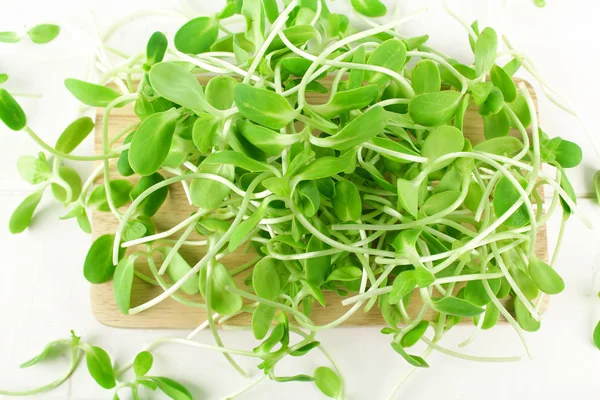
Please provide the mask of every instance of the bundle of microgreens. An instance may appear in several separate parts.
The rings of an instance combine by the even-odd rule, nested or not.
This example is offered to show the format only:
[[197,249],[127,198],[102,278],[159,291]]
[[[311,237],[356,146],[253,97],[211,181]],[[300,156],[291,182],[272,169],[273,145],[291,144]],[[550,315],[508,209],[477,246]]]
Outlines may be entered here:
[[[84,354],[91,376],[105,389],[130,388],[137,399],[140,387],[159,389],[173,399],[192,399],[189,390],[170,378],[147,376],[152,364],[152,350],[163,343],[176,343],[221,352],[242,375],[248,375],[231,356],[255,357],[264,375],[228,398],[244,393],[265,377],[277,381],[313,381],[327,397],[344,398],[344,385],[339,368],[316,339],[317,331],[337,327],[357,312],[380,312],[388,325],[381,332],[390,336],[391,347],[414,368],[429,367],[425,359],[432,350],[476,361],[515,361],[521,357],[478,357],[449,349],[439,344],[445,332],[463,319],[472,319],[476,331],[493,328],[501,317],[507,320],[526,346],[522,331],[538,331],[544,297],[562,292],[565,284],[553,267],[556,253],[548,264],[535,256],[537,233],[559,207],[563,214],[560,238],[568,218],[577,211],[575,194],[564,170],[580,164],[582,153],[578,145],[541,131],[532,97],[523,83],[516,85],[511,76],[522,66],[537,77],[533,63],[504,40],[508,50],[499,52],[496,31],[466,25],[475,63],[464,65],[427,45],[428,37],[404,37],[396,29],[412,15],[380,25],[370,18],[385,16],[387,8],[377,0],[351,0],[352,5],[368,29],[355,30],[345,15],[331,13],[325,0],[229,0],[219,14],[192,18],[179,29],[171,42],[162,32],[153,33],[143,54],[126,55],[104,43],[128,18],[112,27],[99,48],[97,63],[104,75],[100,84],[67,78],[65,87],[85,105],[105,108],[102,124],[102,153],[88,157],[70,154],[95,128],[92,120],[84,116],[68,126],[54,147],[45,143],[28,124],[22,108],[6,90],[0,88],[0,117],[10,129],[26,131],[49,155],[21,157],[18,164],[20,175],[40,188],[21,203],[9,222],[13,234],[27,229],[37,206],[48,189],[69,211],[62,219],[75,218],[84,231],[90,233],[89,211],[111,212],[120,225],[114,233],[101,236],[92,244],[84,264],[84,277],[94,285],[113,280],[115,302],[124,314],[138,314],[168,298],[206,310],[207,321],[185,339],[167,338],[154,342],[128,365],[117,370],[104,350],[81,342],[78,336],[50,343],[43,353],[22,366],[32,365],[61,350],[72,352],[72,364],[63,378],[49,385],[25,392],[0,392],[15,395],[37,393],[55,387],[69,377]],[[158,233],[152,220],[174,184],[183,185],[195,213],[172,228]],[[261,344],[250,351],[225,347],[217,327],[243,312],[252,314],[251,331]],[[277,364],[287,356],[303,356],[317,348],[332,361],[309,375],[277,376]],[[337,292],[343,305],[352,305],[342,317],[318,326],[310,318],[315,301],[325,307],[326,292]],[[133,103],[138,122],[109,139],[110,110]],[[485,140],[474,145],[462,135],[465,111],[476,105],[485,127]],[[135,277],[162,288],[162,294],[143,304],[131,304],[131,289]],[[250,243],[258,255],[252,263],[230,270],[218,260]],[[64,161],[102,162],[85,183]],[[205,255],[189,264],[178,252],[186,246],[198,246]],[[209,327],[217,345],[203,344],[193,340],[197,332]],[[252,274],[244,286],[236,285],[232,275],[251,268]],[[549,186],[553,194],[545,214],[539,188]],[[326,104],[309,104],[308,92],[324,93]],[[541,81],[542,88],[566,111],[571,109]],[[428,348],[418,356],[409,349],[422,340]],[[230,29],[242,16],[246,30],[234,33]],[[422,305],[415,317],[406,312],[410,302]],[[214,75],[204,87],[198,82],[198,75]],[[543,163],[556,168],[555,177],[542,171]],[[204,241],[188,240],[193,231],[206,237]],[[136,378],[128,381],[123,374],[133,367]],[[329,87],[320,82],[327,74],[334,79]],[[150,271],[140,268],[136,260],[146,260]],[[113,67],[108,52],[122,59]],[[123,177],[110,176],[112,164]],[[112,81],[120,91],[104,86]],[[132,245],[146,246],[132,253]]]

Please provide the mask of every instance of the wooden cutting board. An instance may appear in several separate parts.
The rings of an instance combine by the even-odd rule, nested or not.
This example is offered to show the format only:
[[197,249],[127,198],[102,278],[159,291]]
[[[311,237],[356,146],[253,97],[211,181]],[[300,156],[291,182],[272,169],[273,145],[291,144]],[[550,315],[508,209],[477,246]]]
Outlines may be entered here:
[[[109,326],[128,328],[194,328],[206,320],[204,310],[183,305],[170,298],[145,312],[135,315],[122,315],[116,306],[113,296],[112,281],[104,284],[91,286],[91,303],[93,313],[99,322]],[[171,185],[168,199],[154,219],[156,223],[158,232],[169,229],[190,215],[195,209],[189,206],[181,184]],[[327,308],[314,304],[312,318],[316,324],[324,324],[335,320],[350,308],[341,306],[341,299],[336,293],[326,293]],[[109,120],[109,138],[138,121],[131,106],[113,110]],[[472,108],[466,113],[464,125],[464,134],[475,144],[483,140],[483,123],[476,108]],[[94,212],[92,216],[93,239],[105,233],[114,233],[118,224],[112,213]],[[135,278],[132,291],[132,306],[137,306],[157,296],[162,290]],[[380,326],[385,324],[380,312],[375,308],[366,314],[360,309],[344,323],[348,326]],[[232,268],[243,264],[252,259],[254,255],[241,251],[228,256],[223,261],[225,265]],[[546,229],[545,225],[539,231],[536,249],[537,256],[544,260],[548,260]],[[181,253],[192,266],[204,255],[193,247],[182,248]],[[98,109],[94,148],[98,150],[102,147],[101,137],[103,109]],[[233,324],[250,325],[250,314],[245,314],[228,321]],[[307,97],[310,104],[320,104],[324,102],[324,95],[308,93]],[[415,315],[421,307],[420,301],[411,301],[408,314]],[[242,273],[235,277],[238,287],[245,288],[243,280],[247,275]],[[120,177],[112,162],[111,177]],[[528,83],[528,87],[537,105],[536,97],[532,88]],[[208,78],[200,78],[201,83],[205,84]],[[189,240],[200,239],[192,235]],[[198,294],[194,300],[202,300]]]

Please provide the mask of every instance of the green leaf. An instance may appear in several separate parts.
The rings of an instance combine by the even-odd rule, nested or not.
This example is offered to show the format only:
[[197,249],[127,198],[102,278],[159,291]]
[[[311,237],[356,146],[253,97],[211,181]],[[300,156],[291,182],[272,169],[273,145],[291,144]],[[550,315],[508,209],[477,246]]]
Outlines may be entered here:
[[469,43],[472,51],[475,52],[476,40],[479,37],[480,33],[479,22],[480,21],[476,20],[471,24],[471,29],[472,27],[474,34],[475,32],[475,38],[473,38],[469,33],[468,37]]
[[115,301],[122,314],[127,315],[130,309],[131,293],[134,275],[134,259],[127,257],[120,260],[115,269],[113,281],[113,289]]
[[539,294],[539,289],[535,283],[530,277],[529,275],[524,272],[521,269],[515,268],[510,271],[511,275],[516,283],[527,299],[532,300],[536,298]]
[[[168,265],[166,272],[170,280],[173,284],[183,278],[192,268],[179,252],[175,252]],[[184,282],[180,288],[181,291],[189,295],[193,295],[199,292],[198,283],[195,277],[192,275]],[[167,254],[174,250],[170,247],[161,248],[163,255],[163,259],[167,257]]]
[[335,195],[332,201],[334,214],[342,221],[345,222],[355,221],[359,220],[362,214],[362,202],[359,191],[353,183],[349,181],[338,181],[335,186]]
[[419,237],[421,233],[421,229],[406,229],[399,232],[396,236],[392,242],[392,246],[394,247],[396,256],[411,257],[416,253],[416,244]]
[[381,1],[377,0],[351,0],[351,4],[354,9],[358,12],[368,17],[380,17],[385,16],[387,12],[387,8]]
[[270,23],[274,23],[280,13],[276,0],[263,0],[263,4],[266,16]]
[[102,387],[106,389],[111,389],[116,386],[115,373],[112,366],[110,357],[102,348],[95,346],[82,346],[86,354],[86,362],[88,370],[93,379]]
[[39,24],[30,29],[27,33],[32,41],[37,44],[44,44],[48,43],[53,40],[58,36],[60,32],[60,28],[58,25],[50,24]]
[[398,199],[397,210],[404,210],[410,214],[411,216],[416,217],[418,212],[418,207],[419,193],[417,189],[413,184],[413,182],[398,178],[397,181],[397,187]]
[[4,73],[0,73],[0,84],[5,83],[9,78],[8,74]]
[[500,313],[499,309],[492,303],[491,303],[486,306],[484,320],[481,326],[481,329],[486,330],[490,329],[497,324],[499,319]]
[[512,60],[506,63],[503,67],[503,68],[508,75],[512,77],[513,76],[514,76],[521,66],[521,61],[517,58],[513,58]]
[[516,86],[510,75],[501,67],[494,65],[490,71],[491,79],[494,85],[499,89],[500,89],[506,102],[512,103],[515,100],[517,95],[517,91]]
[[[316,257],[305,260],[304,265],[306,278],[309,283],[317,285],[321,285],[325,281],[331,270],[331,256],[319,256],[321,257]],[[329,249],[330,247],[314,236],[312,235],[307,244],[306,252],[315,252]]]
[[577,144],[563,139],[558,146],[553,152],[556,157],[556,161],[561,167],[566,168],[573,168],[577,166],[581,163],[582,159],[582,150]]
[[263,202],[261,205],[253,215],[239,224],[235,229],[232,234],[229,242],[228,249],[229,252],[232,252],[238,249],[241,244],[247,239],[248,235],[252,232],[264,217],[266,210],[266,202]]
[[[576,204],[577,202],[577,197],[575,193],[574,189],[564,169],[560,168],[559,167],[561,175],[560,187],[564,190],[570,199]],[[565,214],[563,218],[567,218],[571,215],[572,211],[571,207],[570,207],[561,194],[560,201],[561,205],[564,214]]]
[[23,110],[10,93],[4,89],[0,87],[0,120],[10,129],[14,131],[21,131],[27,124],[26,116]]
[[87,281],[94,284],[99,284],[109,281],[113,276],[115,270],[115,266],[112,261],[113,255],[113,245],[115,236],[112,234],[104,234],[96,239],[92,244],[85,258],[83,272]]
[[481,33],[476,41],[474,55],[475,53],[475,68],[478,77],[486,73],[491,69],[495,62],[496,58],[498,40],[497,35],[494,29],[487,27]]
[[[164,202],[167,198],[169,190],[167,186],[165,186],[155,191],[143,200],[138,206],[137,210],[141,212],[142,214],[150,217],[156,214]],[[137,182],[129,194],[132,201],[133,201],[149,188],[165,180],[162,175],[158,173],[153,173],[152,175],[144,176]]]
[[343,113],[359,109],[366,107],[374,101],[379,96],[379,89],[377,85],[367,85],[354,89],[338,92],[325,104],[310,107],[315,111],[326,118],[331,119]]
[[[468,281],[464,293],[464,298],[471,303],[480,306],[484,306],[490,303],[491,299],[487,292],[483,283],[481,280]],[[501,284],[501,279],[492,279],[487,281],[492,291],[497,294],[500,288]]]
[[163,377],[154,376],[150,377],[145,377],[144,379],[151,382],[155,385],[166,395],[170,398],[174,400],[193,400],[193,397],[189,390],[180,383],[169,378]]
[[271,170],[272,168],[269,164],[255,160],[244,154],[231,150],[226,150],[215,153],[213,153],[203,161],[203,164],[208,165],[230,165],[253,172],[262,172]]
[[[190,187],[190,193],[193,204],[206,210],[212,210],[218,208],[230,192],[230,188],[221,183],[211,179],[201,178],[197,178],[192,180]],[[235,167],[232,165],[214,165],[203,163],[198,167],[197,173],[206,173],[220,176],[232,182],[235,176]]]
[[[296,25],[283,29],[282,34],[286,36],[289,41],[295,46],[298,47],[303,45],[317,35],[317,32],[313,26],[307,24],[305,25]],[[286,48],[285,44],[279,36],[276,36],[267,49],[267,53],[271,53],[271,52]]]
[[397,304],[401,301],[408,295],[412,293],[417,284],[416,276],[414,270],[406,270],[397,275],[393,282],[392,289],[388,297],[389,304]]
[[449,90],[433,93],[426,93],[415,96],[410,102],[408,111],[410,116],[415,123],[425,126],[437,126],[442,125],[448,122],[454,117],[461,99],[460,92]]
[[334,371],[327,367],[319,367],[315,369],[314,375],[315,383],[319,390],[328,397],[333,398],[338,398],[342,390],[342,384],[340,379]]
[[449,209],[449,207],[457,201],[461,195],[461,192],[458,190],[449,190],[433,194],[433,195],[426,199],[420,210],[427,216],[431,216]]
[[309,180],[316,180],[325,178],[336,175],[346,170],[348,166],[347,161],[341,158],[326,156],[316,160],[303,169],[296,177],[296,181]]
[[[348,90],[355,89],[362,87],[365,75],[365,71],[361,69],[351,69],[348,80],[347,86]],[[366,53],[365,46],[360,46],[354,53],[352,60],[352,63],[357,64],[364,64],[366,61]]]
[[[210,282],[211,288],[211,305],[212,309],[222,315],[230,315],[239,311],[242,307],[242,300],[241,296],[229,292],[226,288],[237,288],[231,276],[223,264],[215,263],[213,266]],[[199,282],[200,291],[206,300],[207,274],[207,266],[201,270]]]
[[193,111],[199,115],[204,112],[214,113],[218,112],[205,99],[202,87],[195,76],[185,67],[175,63],[167,62],[161,62],[154,65],[149,72],[148,76],[153,89],[162,97],[172,102],[180,105]]
[[115,100],[120,97],[120,94],[114,90],[108,87],[94,84],[87,82],[71,78],[67,78],[64,82],[65,86],[69,92],[81,102],[89,106],[96,107],[106,107]]
[[426,288],[435,282],[435,276],[432,272],[427,269],[423,267],[415,267],[415,277],[417,284],[418,288]]
[[274,316],[276,311],[275,307],[271,307],[263,304],[259,304],[255,309],[252,314],[252,319],[251,323],[253,334],[256,339],[260,340],[264,339],[269,331]]
[[[419,156],[419,154],[410,148],[406,147],[402,142],[397,142],[390,139],[383,138],[379,137],[376,137],[371,140],[371,143],[377,146],[385,149],[412,156]],[[383,158],[393,161],[397,163],[409,163],[413,162],[404,158],[389,155],[382,152],[380,153]]]
[[500,155],[503,156],[512,157],[513,156],[523,149],[523,144],[518,138],[511,136],[506,136],[502,137],[496,137],[482,142],[474,146],[472,150],[476,151]]
[[268,178],[262,181],[263,186],[274,194],[279,196],[288,197],[291,195],[290,182],[288,177],[271,177],[273,178]]
[[497,87],[493,87],[491,91],[484,104],[480,107],[479,112],[484,117],[499,113],[503,109],[504,105],[504,98],[502,92]]
[[193,127],[192,136],[193,143],[200,152],[205,153],[209,152],[213,146],[219,123],[219,122],[212,114],[200,114],[194,123]]
[[478,82],[470,87],[472,95],[476,105],[482,106],[485,102],[494,88],[493,84],[490,82]]
[[[367,63],[369,65],[378,66],[389,69],[395,72],[399,73],[405,65],[407,57],[406,54],[407,53],[405,44],[401,41],[397,39],[389,39],[378,46],[371,54]],[[366,71],[365,78],[367,82],[378,85],[382,87],[392,79],[389,75],[379,72]]]
[[235,88],[234,94],[235,102],[241,114],[245,117],[254,122],[272,129],[281,129],[293,121],[296,115],[296,112],[284,97],[274,92],[259,88],[253,87],[247,84],[238,84]]
[[265,152],[268,156],[276,156],[282,153],[285,148],[299,142],[302,138],[302,134],[280,134],[280,133],[259,125],[253,124],[252,122],[245,120],[239,120],[237,126],[242,136],[254,146]]
[[432,303],[437,312],[441,312],[452,315],[463,317],[472,317],[480,314],[485,310],[463,299],[458,298],[450,296],[439,299],[433,299]]
[[0,32],[0,43],[18,43],[21,39],[22,37],[17,32],[3,31],[5,32]]
[[600,171],[597,171],[594,176],[594,188],[596,195],[597,202],[600,204]]
[[302,356],[306,354],[311,350],[320,346],[320,342],[316,341],[313,341],[301,347],[294,351],[290,352],[290,355],[294,357]]
[[269,300],[277,300],[281,290],[278,270],[277,265],[278,261],[270,257],[266,257],[262,259],[255,265],[252,276],[252,282],[254,290],[258,296],[262,297]]
[[532,256],[529,261],[528,271],[531,278],[540,290],[545,293],[552,295],[560,293],[564,290],[565,284],[563,280],[557,272],[553,268],[536,257]]
[[136,377],[140,378],[146,375],[150,370],[153,364],[153,357],[151,353],[147,351],[142,351],[136,355],[134,360],[133,367]]
[[148,41],[146,48],[146,59],[145,68],[150,68],[154,65],[162,61],[167,50],[168,46],[168,40],[164,33],[158,31],[153,33]]
[[441,87],[441,81],[440,72],[436,64],[430,60],[422,60],[416,64],[412,71],[412,79],[411,83],[416,95],[427,93],[439,92]]
[[66,205],[68,201],[69,202],[74,201],[78,198],[81,193],[82,187],[82,183],[81,178],[77,171],[72,168],[63,166],[59,168],[58,172],[60,177],[64,180],[71,189],[72,195],[71,199],[67,199],[67,193],[63,187],[55,183],[51,184],[51,190],[54,197],[60,202]]
[[262,45],[264,41],[265,21],[265,17],[263,9],[263,5],[261,0],[244,0],[242,1],[238,0],[240,5],[239,8],[246,21],[246,30],[245,35],[247,39],[254,45],[255,49],[259,49]]
[[238,83],[232,76],[218,76],[212,78],[208,83],[206,87],[206,100],[214,107],[219,110],[226,110],[232,107],[234,100],[234,92],[235,88]]
[[593,333],[593,341],[595,346],[600,350],[600,321],[596,326]]
[[83,211],[85,212],[83,212],[77,216],[77,220],[78,224],[83,231],[88,234],[91,234],[92,232],[91,224],[87,215],[87,212]]
[[[509,106],[516,115],[519,121],[520,121],[524,128],[528,128],[531,124],[532,120],[531,119],[531,114],[527,102],[524,97],[520,94],[518,94],[516,100],[513,102],[508,104]],[[515,123],[511,121],[511,126],[517,127]]]
[[43,196],[43,189],[42,191],[38,191],[26,197],[17,207],[12,214],[9,221],[9,229],[12,234],[22,233],[31,223],[33,215]]
[[429,35],[422,35],[420,36],[414,37],[410,37],[403,40],[406,45],[408,51],[409,50],[416,50],[421,48],[430,39]]
[[429,366],[428,364],[422,357],[408,354],[404,349],[400,343],[392,342],[391,347],[399,354],[411,365],[418,368],[428,368]]
[[311,219],[318,211],[320,207],[320,194],[316,182],[312,181],[302,181],[297,186],[294,195],[295,195],[294,199],[303,215]]
[[357,280],[361,278],[363,273],[361,268],[354,266],[341,266],[343,267],[338,267],[333,270],[327,277],[326,282],[335,281],[342,281],[340,282],[349,281],[353,281]]
[[[121,180],[113,180],[109,182],[111,195],[114,204],[117,209],[129,201],[129,197],[133,187],[129,181],[120,179]],[[101,184],[95,188],[90,195],[87,202],[88,206],[95,208],[102,212],[108,212],[110,209],[108,204],[105,185]]]
[[219,31],[219,27],[218,23],[214,18],[208,17],[197,17],[186,22],[176,33],[174,38],[174,42],[176,49],[184,53],[195,54],[199,54],[205,52],[214,44],[217,39]]
[[516,319],[520,327],[524,330],[528,332],[534,332],[538,331],[541,325],[540,321],[536,321],[521,301],[521,300],[515,297],[514,306]]
[[510,121],[507,113],[504,107],[500,112],[484,117],[483,116],[484,126],[484,134],[487,139],[492,139],[507,136],[510,130]]
[[323,138],[315,138],[310,141],[320,147],[327,147],[342,151],[351,149],[375,137],[382,133],[387,123],[386,111],[381,107],[374,107],[354,119],[335,135]]
[[136,220],[129,220],[125,225],[122,234],[122,240],[125,242],[129,241],[136,240],[143,237],[147,232],[147,228],[145,224],[140,221]]
[[20,368],[28,368],[38,363],[49,359],[53,359],[61,355],[64,351],[70,347],[65,341],[61,340],[57,340],[49,343],[45,346],[41,353],[29,360],[20,365]]
[[[125,177],[135,174],[129,163],[129,158],[128,160],[129,150],[125,150],[121,153],[117,163],[117,169],[120,174]],[[135,131],[127,136],[124,141],[124,145],[130,143],[133,138]]]
[[94,123],[92,119],[88,117],[81,117],[70,124],[63,132],[58,139],[55,146],[56,150],[67,154],[71,153],[94,129]]
[[[423,143],[421,150],[421,156],[428,158],[430,163],[447,154],[463,151],[464,143],[464,137],[462,132],[455,127],[448,125],[443,125],[431,131]],[[441,169],[450,164],[454,160],[449,160],[445,162],[436,164],[435,170]]]
[[[514,203],[521,199],[521,196],[509,179],[504,176],[497,182],[494,192],[493,206],[496,217],[500,217],[512,207]],[[519,228],[525,226],[530,223],[530,216],[525,205],[523,203],[502,225],[513,228]]]
[[20,156],[17,162],[17,168],[21,178],[30,183],[35,185],[47,181],[50,177],[50,170],[46,160],[42,152],[39,158],[31,156]]
[[417,325],[404,335],[401,340],[400,343],[403,348],[409,348],[415,345],[419,341],[426,331],[429,326],[429,321],[420,321]]

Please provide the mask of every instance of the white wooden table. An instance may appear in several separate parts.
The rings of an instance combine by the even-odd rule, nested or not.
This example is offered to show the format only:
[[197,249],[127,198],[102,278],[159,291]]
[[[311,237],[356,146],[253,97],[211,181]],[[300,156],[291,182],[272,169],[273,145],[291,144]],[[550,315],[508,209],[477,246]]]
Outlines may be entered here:
[[[58,221],[61,208],[45,202],[33,228],[18,236],[9,235],[7,225],[12,210],[32,188],[17,175],[15,164],[19,155],[37,153],[36,145],[23,133],[15,133],[0,126],[0,248],[3,257],[0,274],[0,389],[22,389],[54,380],[66,366],[60,361],[28,370],[18,370],[18,364],[38,353],[49,340],[68,336],[70,328],[89,341],[105,348],[121,364],[154,339],[166,335],[184,336],[184,332],[121,330],[104,327],[95,321],[89,309],[89,287],[82,274],[82,263],[91,240],[71,221]],[[600,352],[592,347],[590,336],[595,322],[600,318],[600,302],[591,277],[600,262],[600,232],[588,230],[574,218],[566,234],[558,267],[568,286],[564,293],[553,298],[539,333],[528,335],[536,359],[516,364],[478,364],[435,354],[430,357],[431,369],[417,372],[405,385],[397,398],[410,399],[443,398],[449,400],[483,398],[487,400],[536,398],[561,399],[574,395],[581,399],[597,398],[600,385],[598,374]],[[137,10],[169,7],[162,0],[19,0],[3,6],[0,16],[0,30],[19,30],[25,24],[56,22],[64,28],[57,41],[40,47],[26,40],[16,45],[0,44],[0,71],[11,75],[6,87],[14,91],[43,94],[41,99],[20,99],[32,125],[48,142],[53,142],[64,127],[77,116],[78,105],[61,83],[65,77],[83,78],[94,40],[90,9],[94,11],[101,30],[117,18]],[[549,0],[547,9],[536,9],[530,0],[508,0],[505,9],[502,0],[455,0],[450,3],[469,21],[479,17],[481,25],[489,24],[510,36],[514,45],[528,53],[538,63],[545,78],[578,106],[593,133],[600,132],[597,107],[600,84],[597,78],[600,3],[587,0]],[[341,365],[347,384],[348,399],[384,399],[408,367],[389,347],[388,339],[375,328],[342,328],[320,334],[319,338]],[[181,380],[191,386],[201,399],[219,399],[247,383],[232,372],[221,355],[170,346],[158,351],[153,372]],[[427,3],[431,12],[406,25],[404,31],[413,34],[431,33],[433,44],[462,60],[470,57],[465,33],[442,9],[437,0],[397,0],[407,12]],[[590,177],[600,166],[576,121],[558,110],[541,95],[540,112],[545,131],[580,143],[585,153],[584,163],[570,174],[578,194],[591,197]],[[182,22],[170,17],[145,19],[131,25],[126,34],[118,35],[118,46],[127,52],[142,49],[148,36],[155,30],[171,32]],[[500,327],[481,335],[467,350],[474,354],[497,355],[524,353],[510,327]],[[95,385],[83,365],[68,383],[38,399],[109,399],[111,394]],[[322,397],[311,383],[278,384],[264,381],[242,399],[317,399]],[[280,374],[308,373],[326,361],[316,354],[283,365]],[[223,332],[224,341],[232,347],[250,347],[255,344],[248,334]],[[584,198],[580,206],[596,226],[600,226],[600,206]],[[449,347],[470,335],[471,327],[456,327],[445,340]],[[195,8],[215,12],[220,1],[196,0]],[[558,221],[555,217],[549,228],[551,242],[555,239]],[[93,144],[88,140],[79,151],[90,152]],[[344,9],[346,0],[337,0],[334,7]],[[210,334],[202,333],[199,338],[210,344]],[[248,359],[241,363],[250,368]],[[89,166],[81,170],[89,174]]]

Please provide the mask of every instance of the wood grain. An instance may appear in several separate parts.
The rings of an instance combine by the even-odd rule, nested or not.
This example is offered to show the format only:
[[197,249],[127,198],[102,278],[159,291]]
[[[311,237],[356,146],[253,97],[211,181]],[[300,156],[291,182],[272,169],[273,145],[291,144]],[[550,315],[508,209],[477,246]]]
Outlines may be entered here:
[[[205,321],[205,314],[203,310],[183,305],[170,298],[145,312],[135,315],[122,315],[117,308],[113,296],[112,281],[104,284],[91,286],[91,299],[92,311],[99,322],[109,326],[128,328],[193,328]],[[181,185],[171,185],[167,201],[154,219],[159,232],[172,227],[190,215],[195,209],[189,206]],[[339,296],[334,293],[326,293],[327,308],[323,308],[317,304],[313,308],[312,320],[318,325],[325,324],[334,320],[345,313],[351,307],[343,307]],[[109,138],[138,121],[131,106],[112,110],[109,121]],[[483,140],[483,124],[476,108],[472,108],[466,113],[464,127],[465,136],[475,144]],[[114,233],[117,227],[117,222],[111,213],[94,212],[92,216],[93,234],[94,238],[106,233]],[[141,304],[160,294],[162,290],[135,278],[132,291],[132,307]],[[360,310],[347,320],[344,325],[357,326],[379,326],[385,324],[378,309],[366,313]],[[251,253],[237,252],[225,258],[223,263],[229,267],[241,265],[254,257]],[[536,246],[536,253],[539,258],[548,260],[546,230],[545,226],[540,229]],[[192,266],[204,255],[191,246],[182,250],[182,254]],[[104,109],[100,109],[97,115],[95,148],[100,149],[102,145],[101,128]],[[323,94],[307,93],[308,102],[312,104],[320,104],[324,102]],[[231,324],[249,325],[250,317],[247,313],[230,320]],[[409,314],[415,315],[420,307],[419,296],[415,295],[409,306]],[[235,278],[238,287],[245,288],[243,280],[247,274],[241,274]],[[112,162],[111,176],[119,176]],[[536,97],[531,85],[527,85],[537,105]],[[199,296],[194,297],[184,296],[192,300],[201,300]],[[429,313],[426,317],[431,318],[433,314]],[[193,235],[189,240],[195,240]]]

